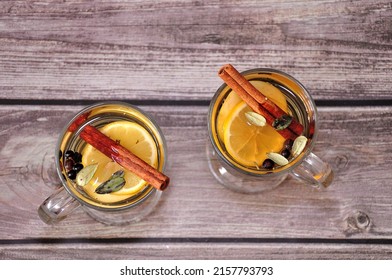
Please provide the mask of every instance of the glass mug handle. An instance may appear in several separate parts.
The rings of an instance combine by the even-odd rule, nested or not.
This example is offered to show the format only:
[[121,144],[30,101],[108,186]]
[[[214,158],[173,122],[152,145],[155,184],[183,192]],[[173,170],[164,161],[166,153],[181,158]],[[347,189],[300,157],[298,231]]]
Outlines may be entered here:
[[297,178],[310,184],[315,187],[320,189],[328,187],[331,183],[333,179],[333,172],[329,164],[320,159],[319,157],[312,153],[305,157],[300,165],[292,170],[291,173]]
[[79,202],[71,196],[69,194],[64,187],[62,187],[50,196],[42,203],[38,209],[38,213],[41,220],[47,224],[55,224],[66,218],[69,214],[80,206]]

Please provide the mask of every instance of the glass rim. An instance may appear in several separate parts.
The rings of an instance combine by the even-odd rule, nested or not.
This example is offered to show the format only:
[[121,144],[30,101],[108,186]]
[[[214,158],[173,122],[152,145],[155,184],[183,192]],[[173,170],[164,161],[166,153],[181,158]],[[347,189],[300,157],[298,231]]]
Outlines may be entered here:
[[[271,73],[280,75],[290,80],[300,87],[300,88],[310,102],[314,115],[314,131],[310,142],[307,146],[306,150],[294,159],[295,162],[285,167],[279,167],[276,171],[270,170],[255,170],[242,166],[247,169],[240,168],[231,162],[221,151],[217,146],[213,133],[212,124],[213,111],[215,104],[225,88],[229,86],[224,82],[217,90],[211,100],[208,111],[208,119],[207,123],[208,129],[208,135],[214,150],[218,155],[218,157],[231,167],[244,174],[256,177],[273,176],[279,176],[283,173],[290,172],[301,164],[302,162],[313,150],[318,133],[318,114],[316,105],[311,95],[304,85],[292,76],[280,70],[269,68],[253,68],[240,72],[241,75],[245,76],[257,73],[258,72],[263,72],[263,74],[267,74]],[[240,166],[242,164],[236,163]]]
[[148,192],[141,200],[134,203],[129,203],[125,205],[120,205],[117,207],[105,207],[99,206],[99,203],[94,204],[86,201],[82,199],[73,192],[69,186],[61,171],[60,162],[60,157],[59,153],[61,144],[64,137],[70,125],[81,115],[96,108],[104,106],[117,105],[124,107],[129,108],[136,111],[140,113],[148,119],[157,131],[162,143],[163,156],[164,158],[162,166],[162,171],[164,171],[166,167],[167,161],[167,145],[166,140],[162,131],[160,127],[151,115],[140,108],[136,106],[126,102],[118,101],[103,101],[101,102],[95,103],[83,108],[82,110],[78,111],[64,127],[58,137],[56,146],[55,151],[55,164],[57,173],[60,179],[61,183],[64,188],[72,198],[76,199],[82,206],[86,206],[93,209],[103,211],[118,211],[126,209],[131,208],[141,203],[156,192],[160,193],[161,191],[153,187]]

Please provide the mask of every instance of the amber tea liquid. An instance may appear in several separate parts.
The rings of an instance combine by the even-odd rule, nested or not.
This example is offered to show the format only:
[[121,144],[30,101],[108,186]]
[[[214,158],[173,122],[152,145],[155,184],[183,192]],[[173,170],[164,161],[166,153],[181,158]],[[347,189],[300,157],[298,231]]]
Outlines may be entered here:
[[[274,172],[278,172],[289,167],[299,160],[296,158],[291,158],[289,164],[281,166],[275,164],[273,168],[266,169],[263,164],[267,158],[267,153],[277,153],[284,154],[286,147],[289,143],[271,126],[267,124],[261,128],[250,124],[245,114],[252,110],[228,86],[223,85],[215,96],[211,103],[213,104],[209,114],[209,126],[211,139],[221,157],[230,165],[243,172],[259,175]],[[315,118],[314,109],[306,96],[302,87],[298,83],[291,80],[277,71],[271,72],[267,70],[259,71],[255,70],[251,70],[242,73],[255,87],[274,103],[304,126],[304,130],[303,135],[309,139],[308,143],[312,143],[312,139],[315,128]]]
[[[152,192],[154,188],[131,172],[126,170],[86,142],[79,137],[80,133],[87,124],[95,127],[110,138],[123,146],[141,158],[159,171],[163,170],[165,162],[165,145],[164,140],[161,136],[162,134],[152,120],[144,113],[138,109],[119,103],[115,103],[95,108],[87,112],[88,118],[74,131],[66,131],[59,145],[60,149],[60,154],[58,159],[62,167],[61,171],[64,179],[68,185],[72,186],[71,190],[78,199],[96,208],[121,208],[140,203]],[[96,192],[97,188],[112,178],[113,174],[120,171],[123,172],[123,176],[125,183],[120,189],[113,192],[101,194]],[[82,186],[78,185],[76,179],[77,173],[73,169],[77,171],[77,165],[79,165],[79,169],[91,165],[97,167],[92,179],[86,185]],[[73,165],[69,163],[71,158]],[[73,157],[68,156],[73,153]]]

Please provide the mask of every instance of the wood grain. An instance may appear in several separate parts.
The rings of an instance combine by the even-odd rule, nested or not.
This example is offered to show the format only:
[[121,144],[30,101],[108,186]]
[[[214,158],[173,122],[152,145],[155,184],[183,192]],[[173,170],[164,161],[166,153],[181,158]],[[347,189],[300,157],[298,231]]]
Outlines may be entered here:
[[391,107],[367,108],[321,108],[319,140],[314,151],[333,166],[337,178],[328,190],[321,192],[313,190],[293,178],[284,182],[282,186],[270,192],[257,195],[245,195],[232,192],[219,185],[210,173],[207,164],[205,152],[207,137],[206,119],[207,107],[180,106],[149,106],[141,108],[152,114],[162,128],[168,142],[169,158],[167,173],[171,178],[171,186],[165,192],[155,211],[142,222],[124,227],[109,227],[96,222],[80,209],[57,226],[47,226],[39,220],[36,210],[39,205],[58,185],[58,180],[54,167],[54,152],[57,135],[68,120],[81,108],[69,106],[0,106],[0,141],[2,145],[0,153],[0,184],[2,188],[0,199],[0,240],[26,240],[48,238],[62,239],[77,238],[228,238],[279,238],[364,239],[387,240],[392,237],[392,221],[391,212],[392,192],[389,184],[392,179],[391,172],[390,143],[392,139],[389,128],[392,124]]
[[[391,159],[392,89],[392,3],[386,0],[337,1],[232,0],[224,1],[131,0],[109,1],[29,1],[0,1],[0,259],[391,259],[392,221]],[[207,103],[222,82],[217,75],[218,68],[229,62],[241,71],[259,67],[277,68],[294,76],[306,86],[318,103],[337,107],[320,106],[320,133],[314,152],[331,164],[335,171],[335,179],[330,188],[322,192],[311,189],[293,178],[288,178],[279,188],[263,194],[249,195],[233,193],[217,183],[209,171],[206,159],[207,131]],[[139,223],[121,227],[106,226],[95,221],[80,209],[57,226],[44,225],[38,218],[37,208],[44,199],[60,186],[54,166],[55,147],[58,135],[68,120],[86,104],[98,100],[126,100],[138,103],[157,120],[167,139],[169,154],[167,171],[172,183],[153,213]],[[367,104],[382,104],[379,108]]]
[[93,260],[100,259],[104,260],[108,259],[113,260],[131,260],[135,259],[150,260],[159,259],[180,260],[178,259],[211,260],[215,259],[224,260],[228,260],[232,259],[237,260],[272,260],[270,259],[285,260],[310,260],[315,259],[320,260],[328,260],[332,259],[343,260],[353,259],[356,260],[390,260],[392,257],[392,250],[390,245],[382,245],[318,244],[294,244],[290,243],[274,244],[267,244],[243,243],[239,244],[231,243],[222,244],[200,243],[191,242],[187,243],[164,243],[147,244],[127,243],[115,244],[111,243],[103,244],[48,244],[0,246],[0,259],[43,259],[47,260],[52,259],[62,259]]
[[392,38],[392,6],[390,1],[257,1],[253,0],[235,1],[104,1],[84,2],[71,0],[66,2],[54,1],[0,1],[0,99],[70,100],[75,99],[99,100],[108,99],[209,100],[221,83],[216,73],[222,64],[231,63],[241,71],[259,67],[270,67],[285,71],[297,78],[307,87],[317,100],[374,100],[391,100]]

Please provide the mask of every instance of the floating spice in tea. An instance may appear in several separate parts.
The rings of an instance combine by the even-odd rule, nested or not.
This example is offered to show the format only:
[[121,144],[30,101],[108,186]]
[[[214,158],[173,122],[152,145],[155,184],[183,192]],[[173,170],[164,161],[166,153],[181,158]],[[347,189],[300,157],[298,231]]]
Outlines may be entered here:
[[288,115],[284,115],[280,117],[276,119],[275,119],[272,125],[276,130],[281,130],[285,129],[289,127],[293,119],[294,118]]
[[95,173],[98,167],[98,165],[97,164],[93,164],[85,167],[77,173],[76,178],[76,182],[78,185],[83,187],[84,186],[91,180]]
[[124,176],[124,171],[122,170],[118,170],[120,171],[115,172],[108,180],[98,186],[95,192],[99,194],[106,194],[118,191],[124,186],[126,182],[123,176]]
[[267,154],[268,158],[270,159],[277,164],[281,166],[283,166],[289,163],[288,159],[281,155],[277,153],[272,152]]

